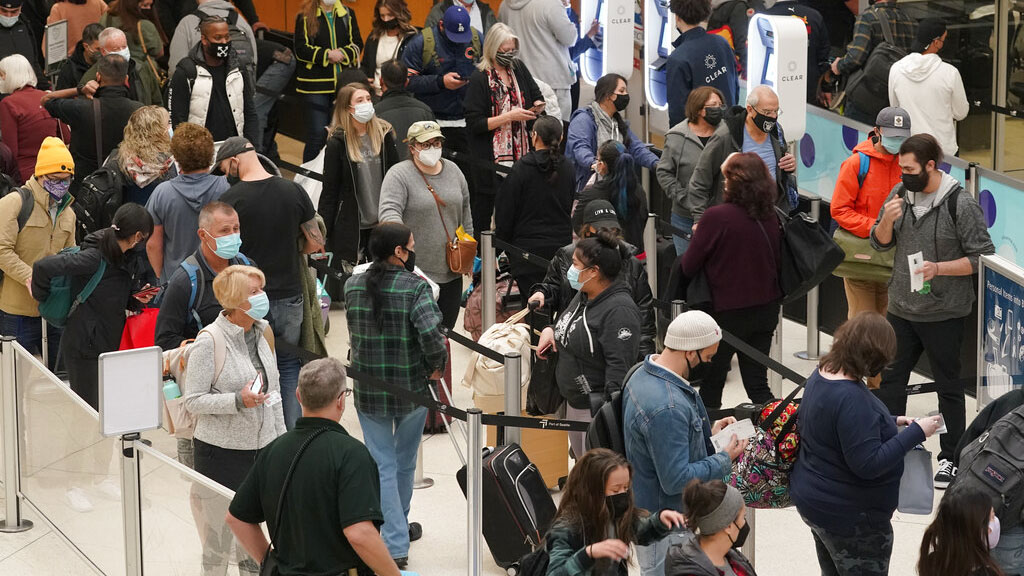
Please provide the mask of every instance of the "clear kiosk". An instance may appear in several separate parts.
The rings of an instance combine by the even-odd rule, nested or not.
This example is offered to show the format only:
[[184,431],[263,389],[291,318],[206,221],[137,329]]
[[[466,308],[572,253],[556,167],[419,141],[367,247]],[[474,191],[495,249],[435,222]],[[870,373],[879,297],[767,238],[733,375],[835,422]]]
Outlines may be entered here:
[[[600,30],[597,37],[601,39],[598,46],[587,51],[580,56],[580,68],[583,81],[593,86],[601,76],[610,73],[617,73],[628,79],[632,75],[633,65],[634,20],[635,4],[634,0],[582,0],[580,23],[591,23],[596,17],[600,23]],[[581,26],[581,34],[585,34],[589,26]]]
[[806,26],[801,19],[790,16],[770,16],[756,13],[749,22],[748,33],[747,90],[759,85],[768,85],[778,94],[780,106],[779,122],[783,128],[787,141],[798,141],[804,134],[806,126],[807,38]]

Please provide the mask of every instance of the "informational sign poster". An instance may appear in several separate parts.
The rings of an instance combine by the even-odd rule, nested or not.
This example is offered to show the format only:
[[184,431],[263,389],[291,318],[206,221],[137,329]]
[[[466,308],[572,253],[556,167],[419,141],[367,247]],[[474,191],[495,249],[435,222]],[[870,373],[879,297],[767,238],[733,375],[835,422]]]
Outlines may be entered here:
[[999,256],[982,256],[979,272],[978,387],[977,396],[979,410],[985,405],[1023,383],[1021,377],[1024,366],[1024,269]]
[[68,49],[67,36],[68,24],[67,20],[61,20],[47,25],[44,33],[46,42],[46,61],[47,67],[51,67],[67,59]]

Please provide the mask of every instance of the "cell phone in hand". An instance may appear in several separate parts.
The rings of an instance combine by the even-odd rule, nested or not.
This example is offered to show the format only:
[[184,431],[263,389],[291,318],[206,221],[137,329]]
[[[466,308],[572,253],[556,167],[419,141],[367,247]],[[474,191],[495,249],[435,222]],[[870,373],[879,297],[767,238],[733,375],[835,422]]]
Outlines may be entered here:
[[250,386],[250,391],[254,394],[261,394],[263,387],[263,380],[262,373],[258,373],[252,384]]
[[135,293],[132,297],[139,298],[143,298],[147,296],[154,296],[160,292],[164,288],[158,286],[146,288]]

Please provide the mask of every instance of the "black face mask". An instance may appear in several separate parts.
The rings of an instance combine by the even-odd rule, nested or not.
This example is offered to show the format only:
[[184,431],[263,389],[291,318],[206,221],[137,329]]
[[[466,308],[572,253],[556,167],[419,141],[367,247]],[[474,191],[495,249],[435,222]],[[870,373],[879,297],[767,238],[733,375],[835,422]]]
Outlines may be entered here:
[[512,50],[514,51],[501,52],[497,52],[495,56],[495,61],[500,65],[506,68],[511,68],[518,56],[518,50]]
[[212,57],[222,59],[226,59],[229,55],[231,44],[230,42],[220,43],[209,42],[207,49],[207,53]]
[[389,20],[381,20],[381,27],[385,30],[393,30],[399,27],[399,22],[396,17]]
[[707,373],[708,369],[710,365],[702,358],[699,351],[697,351],[698,361],[697,365],[691,365],[689,360],[687,357],[686,359],[688,370],[687,382],[694,387],[699,387]]
[[629,506],[630,502],[630,495],[628,491],[622,493],[606,496],[606,503],[613,520],[616,522],[622,518]]
[[408,255],[407,259],[403,263],[405,269],[410,272],[414,272],[416,257],[416,253],[412,250],[407,249]]
[[629,94],[617,94],[615,99],[613,103],[616,110],[620,112],[627,108],[630,100]]
[[713,126],[717,126],[724,117],[727,108],[723,107],[713,107],[705,109],[705,119],[707,123]]
[[736,549],[740,549],[745,543],[750,531],[750,527],[749,523],[745,523],[742,527],[739,527],[739,531],[737,536],[732,545],[731,548]]
[[904,173],[901,178],[904,186],[909,192],[922,192],[927,187],[929,180],[929,175],[927,171],[923,171],[918,174],[908,174]]
[[777,119],[763,114],[755,110],[755,116],[753,120],[755,126],[762,131],[766,133],[771,133],[777,123]]

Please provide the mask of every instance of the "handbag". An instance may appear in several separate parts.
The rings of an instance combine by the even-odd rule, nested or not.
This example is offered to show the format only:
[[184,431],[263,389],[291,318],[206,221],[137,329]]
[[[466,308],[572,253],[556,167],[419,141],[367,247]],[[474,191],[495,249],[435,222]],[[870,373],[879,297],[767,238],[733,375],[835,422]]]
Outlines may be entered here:
[[789,303],[798,299],[819,284],[843,262],[845,253],[819,224],[817,220],[806,213],[799,213],[791,218],[776,207],[783,232],[781,247],[780,285],[784,297],[784,303]]
[[159,87],[162,91],[168,83],[168,76],[167,72],[160,68],[149,54],[142,31],[141,20],[137,21],[137,31],[140,43],[147,62],[153,73],[158,83]]
[[419,172],[427,188],[433,197],[447,238],[446,251],[446,260],[450,270],[454,273],[465,275],[472,274],[477,250],[477,242],[470,237],[463,238],[457,234],[454,238],[450,234],[444,219],[441,209],[445,204],[440,198],[423,173]]
[[[529,324],[532,330],[530,356],[532,365],[530,379],[527,389],[527,413],[534,416],[553,414],[557,412],[563,401],[556,379],[557,351],[550,349],[547,358],[541,358],[536,353],[536,342],[533,336],[538,335],[535,327],[549,324],[544,322],[538,323],[535,318],[536,310],[530,308]],[[544,317],[550,320],[550,315],[545,314]]]
[[797,407],[794,401],[796,395],[804,386],[799,383],[797,388],[784,399],[775,403],[775,408],[755,427],[755,433],[742,454],[735,461],[727,481],[743,494],[746,505],[752,508],[785,508],[793,505],[789,492],[789,476],[795,464],[797,454],[795,445],[798,441],[798,435],[796,431]]
[[121,339],[119,350],[127,350],[155,346],[155,332],[159,308],[145,308],[139,313],[127,317]]
[[932,460],[932,453],[919,444],[907,453],[904,460],[904,469],[899,488],[899,497],[897,510],[902,513],[920,515],[931,515],[934,501],[934,490]]
[[875,250],[871,245],[870,238],[861,238],[849,231],[840,227],[833,233],[833,239],[844,252],[845,256],[843,262],[832,272],[835,276],[859,280],[878,282],[887,282],[892,274],[894,258],[894,251],[890,250],[882,252]]
[[283,507],[288,488],[296,467],[297,463],[304,452],[316,437],[329,430],[329,427],[321,427],[312,432],[299,448],[289,467],[282,485],[275,516],[275,525],[271,533],[271,540],[260,566],[259,576],[274,576],[278,575],[277,560],[274,551],[274,543],[281,523]]
[[[503,355],[512,352],[520,353],[521,371],[521,387],[527,386],[530,376],[530,358],[527,352],[530,348],[530,326],[520,323],[529,311],[525,309],[508,318],[503,322],[494,324],[483,333],[479,340],[480,344]],[[505,396],[504,364],[475,352],[471,356],[462,382],[465,387],[473,389],[474,395],[487,396]]]

